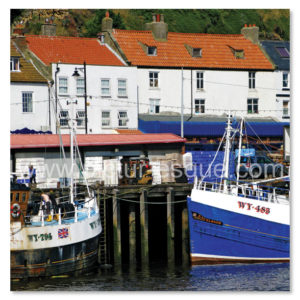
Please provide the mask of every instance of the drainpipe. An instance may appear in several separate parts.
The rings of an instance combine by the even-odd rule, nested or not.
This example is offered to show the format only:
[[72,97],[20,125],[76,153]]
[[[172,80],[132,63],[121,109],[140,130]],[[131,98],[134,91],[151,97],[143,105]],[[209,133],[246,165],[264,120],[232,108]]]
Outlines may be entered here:
[[[55,114],[56,118],[55,119],[57,118],[57,112],[58,102],[57,87],[57,74],[59,73],[60,69],[58,66],[58,65],[57,63],[55,74],[55,102],[56,100],[55,105]],[[56,135],[57,133],[57,123],[56,125]]]
[[51,103],[50,90],[52,83],[50,82],[48,82],[48,103],[49,119],[49,128],[51,131]]
[[87,87],[86,70],[86,63],[84,60],[84,87],[85,91],[84,91],[85,107],[85,134],[88,134],[88,127],[87,123],[88,125],[87,110]]

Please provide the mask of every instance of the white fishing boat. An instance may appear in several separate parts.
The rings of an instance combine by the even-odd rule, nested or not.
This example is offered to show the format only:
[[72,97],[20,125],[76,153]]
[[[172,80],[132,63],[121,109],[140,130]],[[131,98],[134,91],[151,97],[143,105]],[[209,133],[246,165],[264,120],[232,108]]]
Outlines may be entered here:
[[54,199],[47,201],[48,196],[43,195],[40,203],[34,204],[30,198],[30,188],[23,184],[17,183],[13,179],[11,183],[11,195],[10,202],[11,206],[10,217],[11,278],[26,278],[31,277],[54,276],[77,272],[83,272],[92,269],[97,265],[99,236],[102,230],[99,210],[96,197],[86,184],[86,194],[76,194],[74,188],[74,180],[73,176],[74,168],[74,158],[76,147],[76,138],[74,120],[70,120],[70,155],[71,159],[70,186],[70,193],[68,196]]

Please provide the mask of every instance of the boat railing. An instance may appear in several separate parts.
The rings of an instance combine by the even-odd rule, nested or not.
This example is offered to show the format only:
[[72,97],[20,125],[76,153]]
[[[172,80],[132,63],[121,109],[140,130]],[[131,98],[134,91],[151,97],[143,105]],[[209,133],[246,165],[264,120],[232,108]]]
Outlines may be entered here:
[[[98,209],[96,197],[91,197],[82,202],[77,202],[72,205],[74,209],[68,210],[62,210],[62,204],[69,203],[71,201],[60,201],[60,204],[56,207],[50,207],[50,213],[46,214],[46,209],[40,208],[36,215],[25,215],[25,224],[28,226],[44,226],[58,224],[60,225],[64,223],[77,223],[77,222],[87,218],[91,218],[94,214],[98,212]],[[68,196],[64,196],[59,199],[68,198]]]
[[231,195],[264,201],[268,202],[281,203],[286,203],[289,199],[289,190],[286,189],[267,186],[258,186],[255,184],[235,184],[237,183],[231,180],[229,185],[224,185],[224,183],[216,182],[201,181],[194,184],[194,189],[218,193],[225,193]]

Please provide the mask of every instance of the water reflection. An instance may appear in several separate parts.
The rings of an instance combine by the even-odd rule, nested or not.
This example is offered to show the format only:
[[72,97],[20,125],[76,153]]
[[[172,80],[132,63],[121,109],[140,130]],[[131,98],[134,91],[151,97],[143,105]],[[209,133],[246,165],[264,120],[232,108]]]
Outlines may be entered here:
[[282,290],[289,291],[289,263],[281,263],[279,264],[232,265],[202,266],[184,267],[179,266],[169,267],[158,264],[153,264],[147,268],[133,267],[123,266],[122,268],[102,269],[98,269],[96,272],[76,277],[34,280],[18,282],[13,282],[11,288],[13,290],[59,291],[223,291],[245,291],[256,290],[261,291]]

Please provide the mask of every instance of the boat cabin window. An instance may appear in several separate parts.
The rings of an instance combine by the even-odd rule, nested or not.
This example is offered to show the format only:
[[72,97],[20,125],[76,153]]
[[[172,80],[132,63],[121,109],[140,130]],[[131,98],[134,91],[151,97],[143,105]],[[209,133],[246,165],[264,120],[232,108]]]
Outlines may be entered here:
[[18,202],[19,202],[20,194],[19,193],[15,193],[15,201]]
[[25,202],[26,200],[26,193],[22,193],[22,202]]
[[11,193],[10,194],[10,200],[12,203],[13,199],[13,195],[15,194]]

